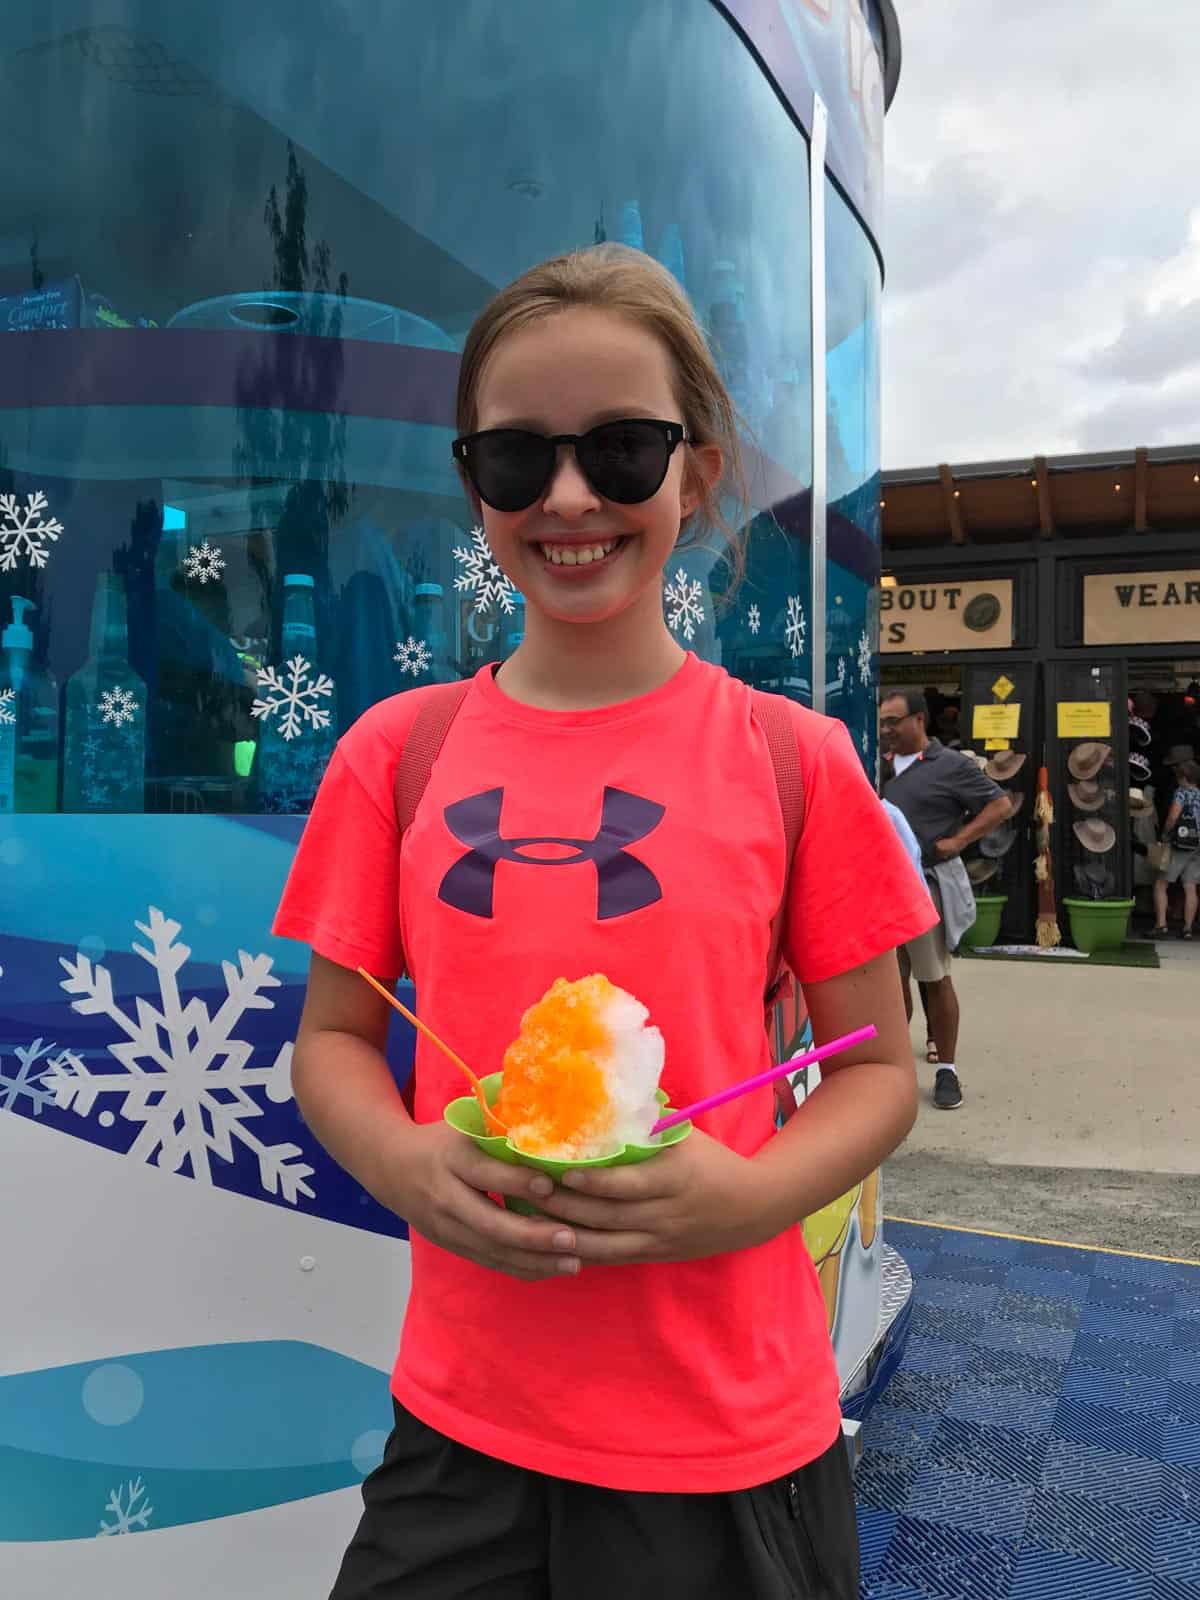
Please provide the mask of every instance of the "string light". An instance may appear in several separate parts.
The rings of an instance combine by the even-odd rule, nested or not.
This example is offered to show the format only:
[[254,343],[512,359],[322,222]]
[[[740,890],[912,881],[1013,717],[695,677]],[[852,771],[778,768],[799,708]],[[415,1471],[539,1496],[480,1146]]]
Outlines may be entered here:
[[1036,477],[1031,480],[1031,487],[1036,489],[1038,485],[1038,481]]
[[1114,492],[1118,492],[1121,490],[1121,486],[1120,482],[1114,482]]

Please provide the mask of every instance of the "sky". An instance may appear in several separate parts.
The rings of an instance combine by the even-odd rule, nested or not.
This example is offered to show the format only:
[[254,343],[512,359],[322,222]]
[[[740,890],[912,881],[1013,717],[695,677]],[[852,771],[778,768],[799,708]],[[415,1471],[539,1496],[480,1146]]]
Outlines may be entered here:
[[897,0],[903,47],[901,79],[886,125],[887,190],[883,340],[883,461],[884,469],[1200,442],[1200,29],[1196,0]]

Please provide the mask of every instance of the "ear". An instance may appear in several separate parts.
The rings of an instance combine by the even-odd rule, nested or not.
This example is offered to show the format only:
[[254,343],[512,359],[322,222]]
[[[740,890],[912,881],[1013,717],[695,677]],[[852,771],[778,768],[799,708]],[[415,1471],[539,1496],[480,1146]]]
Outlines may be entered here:
[[724,462],[723,453],[718,445],[714,444],[686,446],[687,451],[681,497],[681,509],[684,519],[691,517],[721,479]]

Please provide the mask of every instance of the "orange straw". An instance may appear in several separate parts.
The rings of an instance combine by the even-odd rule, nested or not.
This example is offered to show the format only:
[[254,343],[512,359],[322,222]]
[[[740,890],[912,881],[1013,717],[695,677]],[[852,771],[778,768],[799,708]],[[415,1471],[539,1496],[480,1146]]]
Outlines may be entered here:
[[488,1103],[482,1082],[465,1062],[426,1025],[388,990],[363,968],[359,967],[357,971],[363,978],[451,1061],[469,1080],[484,1117],[485,1124],[492,1133],[504,1135],[508,1132],[507,1127],[498,1117]]

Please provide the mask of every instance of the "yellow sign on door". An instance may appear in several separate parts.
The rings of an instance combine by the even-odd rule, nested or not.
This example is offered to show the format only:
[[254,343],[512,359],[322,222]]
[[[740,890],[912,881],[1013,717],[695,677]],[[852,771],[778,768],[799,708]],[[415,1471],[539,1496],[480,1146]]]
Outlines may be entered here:
[[997,705],[978,705],[973,708],[972,735],[976,739],[1010,740],[1019,736],[1020,704],[1001,704]]
[[1111,736],[1111,707],[1108,701],[1093,702],[1061,702],[1057,704],[1057,732],[1059,738],[1107,738]]
[[1015,689],[1015,685],[1007,676],[1002,674],[992,685],[992,692],[999,701],[1007,701]]

